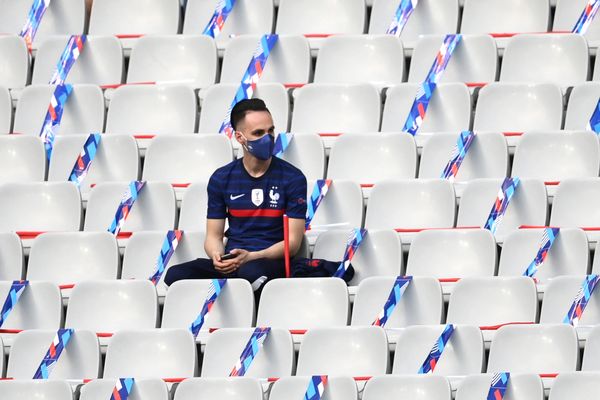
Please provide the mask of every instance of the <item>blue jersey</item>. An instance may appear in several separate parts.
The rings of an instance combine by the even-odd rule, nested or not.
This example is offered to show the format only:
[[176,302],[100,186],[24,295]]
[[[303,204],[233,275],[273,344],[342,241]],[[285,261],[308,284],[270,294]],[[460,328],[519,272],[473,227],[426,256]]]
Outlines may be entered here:
[[283,215],[286,214],[291,218],[305,219],[307,208],[306,202],[307,190],[306,178],[301,171],[287,162],[276,157],[272,157],[270,165],[266,172],[260,177],[256,178],[250,176],[243,165],[242,159],[238,159],[216,170],[211,177],[208,184],[208,202],[207,219],[228,219],[229,228],[225,235],[228,239],[226,247],[226,253],[235,248],[239,248],[251,251],[261,250],[283,240]]

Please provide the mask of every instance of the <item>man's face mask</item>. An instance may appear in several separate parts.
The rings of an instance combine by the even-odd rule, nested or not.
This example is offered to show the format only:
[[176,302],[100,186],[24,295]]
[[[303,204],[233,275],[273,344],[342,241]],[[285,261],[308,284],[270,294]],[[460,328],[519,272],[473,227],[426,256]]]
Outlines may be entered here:
[[256,140],[249,140],[244,136],[246,139],[246,143],[245,147],[248,152],[257,158],[264,161],[268,160],[272,155],[275,143],[274,140],[274,136],[270,134],[267,134]]

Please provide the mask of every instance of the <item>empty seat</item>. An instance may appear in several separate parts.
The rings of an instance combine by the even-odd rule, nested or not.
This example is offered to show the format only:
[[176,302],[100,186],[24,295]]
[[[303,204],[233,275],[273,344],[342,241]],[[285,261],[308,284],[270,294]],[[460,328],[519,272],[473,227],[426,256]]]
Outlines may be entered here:
[[[211,328],[248,328],[253,325],[255,316],[254,299],[254,293],[248,281],[241,279],[228,279],[209,313],[205,316],[203,325],[197,338],[205,345],[208,335]],[[180,328],[189,329],[200,313],[209,291],[210,280],[181,280],[170,286],[164,301],[161,328]]]
[[[455,178],[454,182],[463,182],[481,178],[504,178],[507,174],[509,163],[509,157],[506,139],[500,132],[478,132],[472,142]],[[437,133],[431,136],[423,147],[419,168],[419,178],[437,178],[441,177],[448,163],[451,159],[460,134],[455,132],[453,133]]]
[[[212,86],[205,91],[200,115],[198,132],[203,133],[218,133],[227,115],[228,110],[241,83],[218,84]],[[253,93],[253,97],[263,99],[272,116],[276,132],[284,132],[288,131],[288,125],[290,108],[288,95],[286,90],[282,84],[278,83],[258,83]],[[234,146],[239,147],[236,140],[233,141]]]
[[[274,20],[274,15],[273,2],[270,0],[241,0],[236,1],[223,26],[221,32],[215,39],[217,45],[219,49],[225,48],[229,43],[232,38],[244,35],[271,33]],[[205,28],[211,19],[215,11],[216,3],[210,0],[188,0],[185,9],[185,16],[183,26],[183,34],[203,34]]]
[[[87,199],[91,186],[102,182],[129,181],[138,179],[140,168],[140,159],[137,145],[135,139],[128,135],[102,135],[100,142],[87,174],[80,184],[80,189],[84,202]],[[62,135],[55,138],[52,156],[49,167],[48,176],[48,181],[64,181],[68,180],[78,158],[89,135]]]
[[73,290],[71,294],[65,320],[65,326],[70,328],[90,330],[94,332],[112,333],[125,329],[145,329],[157,327],[158,317],[158,303],[154,286],[149,280],[120,280],[118,281],[90,281],[78,283]]
[[[121,83],[124,75],[124,62],[122,49],[118,39],[112,36],[91,36],[87,38],[80,55],[70,71],[66,80],[67,83],[84,83],[100,85],[109,85]],[[47,84],[55,72],[57,64],[68,41],[69,36],[59,36],[49,38],[42,43],[37,53],[32,79],[32,84]]]
[[9,281],[20,280],[24,274],[24,257],[22,245],[18,235],[12,232],[4,232],[0,234],[0,281]]
[[218,61],[216,47],[213,40],[207,36],[191,35],[152,35],[140,38],[131,52],[127,75],[127,83],[153,82],[164,83],[181,83],[186,84],[193,88],[202,88],[210,86],[216,82]]
[[[307,39],[299,35],[280,35],[270,53],[263,69],[259,82],[263,83],[300,84],[307,83],[312,75],[312,71],[310,51]],[[262,37],[258,35],[243,35],[232,38],[224,53],[220,79],[220,83],[233,83],[239,85],[259,44]],[[237,1],[234,10],[238,6]],[[240,6],[245,2],[239,2]],[[255,7],[254,3],[251,8]]]
[[[550,218],[550,225],[563,228],[574,228],[579,227],[583,228],[600,226],[600,215],[597,205],[600,198],[600,178],[572,178],[563,180],[558,187],[555,193],[552,211]],[[587,239],[593,242],[597,242],[597,232],[593,231],[586,231]]]
[[[28,50],[24,39],[16,35],[8,35],[0,37],[0,85],[8,89],[23,88],[28,82],[30,75],[30,63]],[[23,19],[22,24],[25,23],[26,14],[23,14]],[[4,12],[0,13],[4,18]]]
[[44,182],[18,183],[0,184],[0,231],[76,231],[80,229],[82,216],[80,196],[76,186],[69,182]]
[[[245,347],[256,328],[230,328],[228,329],[220,329],[210,334],[207,341],[202,366],[201,377],[228,377],[239,360]],[[272,328],[255,355],[252,362],[247,368],[245,376],[257,378],[279,377],[290,376],[293,368],[294,350],[291,334],[285,329]]]
[[[400,36],[406,48],[412,49],[421,35],[440,34],[454,33],[457,32],[459,17],[459,7],[458,0],[427,0],[419,3],[408,20]],[[369,34],[379,34],[386,33],[396,14],[399,4],[396,0],[374,0],[369,25]]]
[[103,375],[104,378],[132,377],[136,379],[155,378],[183,378],[196,376],[197,371],[197,358],[195,345],[192,334],[188,330],[178,329],[137,329],[135,330],[120,330],[114,334],[107,349]]
[[256,324],[258,326],[267,326],[292,330],[310,329],[320,327],[347,326],[350,310],[347,287],[344,281],[340,279],[318,278],[297,278],[295,279],[277,279],[267,282],[261,294]]
[[[466,325],[454,326],[454,330],[433,370],[432,374],[445,376],[477,374],[482,372],[484,356],[484,347],[482,335],[478,327]],[[424,363],[445,328],[445,325],[431,325],[427,326],[410,326],[401,331],[396,346],[392,373],[395,375],[416,374]]]
[[[542,181],[530,179],[521,179],[503,217],[497,226],[495,234],[496,240],[501,243],[507,235],[522,225],[545,226],[548,212],[546,189]],[[457,226],[470,227],[478,226],[484,227],[503,183],[503,179],[477,179],[468,183],[463,193],[458,211]]]
[[385,332],[382,328],[375,326],[362,327],[315,328],[307,332],[299,351],[296,375],[345,375],[354,377],[380,375],[387,373],[389,362],[388,345]]
[[[351,294],[354,294],[357,285],[365,279],[372,276],[386,276],[395,277],[401,274],[403,263],[402,251],[400,238],[394,230],[382,230],[370,229],[356,252],[351,262],[355,271],[353,279],[349,282]],[[313,257],[332,261],[337,260],[342,260],[350,230],[332,230],[319,235],[314,247]]]
[[[573,1],[563,0],[556,1],[556,5],[553,23],[553,31],[572,31],[578,21],[579,18],[588,4],[587,0],[577,0]],[[593,18],[589,21],[589,25],[584,35],[590,47],[597,48],[600,40],[600,26],[595,18]]]
[[[499,65],[496,45],[494,39],[488,35],[463,35],[460,44],[455,48],[444,72],[439,78],[439,82],[485,83],[495,81]],[[416,43],[412,56],[410,69],[407,81],[420,83],[425,79],[444,39],[444,35],[426,35],[420,37]]]
[[[575,228],[561,228],[552,246],[548,252],[544,262],[534,276],[538,282],[538,289],[543,291],[545,286],[555,277],[563,275],[583,275],[587,274],[590,262],[590,258],[587,237],[582,230]],[[500,259],[498,272],[498,276],[522,276],[539,251],[544,229],[521,229],[513,232],[507,236],[504,242]]]
[[[269,398],[271,400],[285,400],[293,398],[301,398],[307,392],[311,377],[304,377],[297,376],[293,377],[284,377],[276,381],[271,388]],[[356,400],[358,397],[357,386],[352,377],[328,377],[327,382],[324,386],[322,398],[332,400]]]
[[[170,184],[165,182],[146,182],[132,208],[121,230],[130,232],[144,230],[169,230],[174,228],[176,217],[176,202],[174,192]],[[129,183],[125,182],[104,182],[96,185],[90,192],[84,226],[84,231],[107,231],[114,219],[117,209],[125,192],[128,191]]]
[[325,164],[325,149],[322,139],[316,134],[299,134],[294,136],[289,145],[281,157],[283,160],[287,161],[301,170],[309,181],[315,180],[324,178]]
[[365,133],[366,134],[344,135],[337,140],[332,147],[329,159],[327,177],[334,180],[339,179],[352,180],[360,184],[374,184],[382,180],[395,178],[400,179],[408,179],[415,178],[417,161],[417,150],[413,137],[406,133],[385,133],[381,134]]
[[59,380],[52,381],[46,380],[27,380],[19,381],[8,380],[0,382],[0,391],[8,398],[16,400],[26,400],[34,398],[42,398],[48,400],[71,400],[73,397],[73,393],[70,385],[68,382]]
[[583,360],[581,368],[582,371],[600,371],[600,363],[598,360],[598,354],[600,354],[600,328],[597,324],[589,333],[586,344],[583,356]]
[[314,82],[325,83],[342,83],[347,84],[367,82],[381,88],[402,83],[405,73],[405,67],[404,52],[401,40],[392,35],[341,35],[328,37],[323,43],[318,56],[315,69]]
[[[67,34],[83,34],[86,16],[85,4],[85,0],[63,0],[59,2],[50,3],[43,15],[33,42],[34,50],[41,43],[51,36]],[[28,1],[20,1],[4,0],[0,2],[0,32],[6,33],[17,34],[21,31],[27,20],[32,3]]]
[[[98,339],[94,332],[83,330],[75,330],[70,338],[53,368],[50,371],[48,379],[54,380],[59,379],[91,379],[99,377],[101,361]],[[28,380],[33,378],[41,362],[49,350],[57,333],[57,330],[49,330],[33,329],[21,332],[16,335],[11,351],[7,368],[7,376],[16,379]]]
[[179,217],[178,228],[184,231],[195,231],[206,232],[206,213],[208,201],[207,186],[207,182],[195,182],[189,186],[183,195]]
[[550,8],[547,0],[539,0],[523,2],[518,0],[503,1],[501,0],[466,0],[464,5],[460,31],[466,34],[507,33],[545,32],[548,30],[550,19]]
[[574,397],[581,398],[592,396],[600,390],[600,372],[568,372],[562,373],[554,380],[551,392],[550,390],[549,400],[566,400]]
[[564,324],[558,325],[509,325],[501,327],[496,333],[491,345],[488,361],[487,372],[533,373],[540,374],[569,372],[577,369],[579,353],[576,333],[574,327]]
[[451,399],[451,388],[449,382],[445,377],[434,375],[395,376],[389,375],[373,377],[366,383],[363,394],[363,400],[384,400],[393,397],[394,399],[403,400],[417,399],[424,400],[447,400]]
[[[504,396],[516,400],[544,400],[544,388],[540,377],[534,374],[515,374],[511,373]],[[456,395],[456,400],[473,400],[485,398],[490,390],[493,382],[494,374],[480,374],[478,375],[472,375],[465,378],[458,389]]]
[[454,226],[456,202],[453,186],[449,181],[440,179],[421,179],[417,180],[388,180],[380,182],[373,188],[366,214],[365,225],[366,229],[398,229],[402,240],[402,244],[410,243],[415,233],[420,230],[430,228],[450,228]]
[[48,232],[40,235],[35,239],[31,247],[27,271],[27,279],[51,281],[57,284],[70,284],[88,280],[112,280],[117,278],[119,263],[119,255],[116,241],[113,235],[107,232]]
[[[160,379],[136,379],[133,384],[133,388],[129,398],[136,398],[146,400],[169,400],[169,395],[166,383]],[[98,400],[110,398],[116,385],[116,379],[95,379],[82,386],[80,390],[80,400]]]
[[[561,130],[563,103],[561,91],[555,84],[534,84],[504,83],[490,83],[482,88],[478,97],[473,124],[473,129],[477,131],[521,132],[532,130]],[[502,109],[502,113],[497,112]]]
[[14,135],[0,135],[0,182],[29,182],[44,181],[45,177],[46,161],[46,153],[43,142],[37,137]]
[[509,40],[505,50],[499,81],[507,82],[552,83],[563,87],[574,86],[587,80],[589,73],[589,66],[588,47],[585,38],[578,34],[557,34],[549,35],[524,34],[515,36]]
[[[122,274],[121,279],[148,279],[154,274],[157,260],[161,250],[162,245],[166,236],[166,231],[138,231],[133,234],[129,240],[124,252]],[[164,278],[166,271],[170,266],[196,259],[196,258],[207,257],[203,247],[204,237],[204,233],[190,231],[184,231],[175,251],[166,267],[161,279],[157,286],[157,290],[160,297],[164,297],[166,290],[166,286],[164,283]]]
[[12,121],[12,110],[11,97],[8,89],[4,87],[0,87],[0,134],[6,134],[11,131]]
[[[99,87],[94,85],[81,84],[75,85],[64,107],[60,123],[55,129],[55,134],[85,134],[102,132],[104,125],[104,117],[105,111],[103,94]],[[55,90],[55,85],[32,85],[27,87],[22,91],[16,108],[13,132],[23,134],[39,136],[42,127]]]
[[187,379],[178,385],[174,400],[191,400],[199,398],[219,398],[229,400],[263,400],[263,392],[261,384],[257,379],[245,377],[233,377],[231,378],[195,378]]
[[153,135],[160,134],[191,133],[195,132],[196,116],[196,97],[191,87],[182,85],[168,85],[164,86],[148,85],[121,86],[114,91],[107,114],[106,133],[147,134]]
[[569,97],[569,100],[566,111],[564,128],[571,130],[589,130],[588,124],[589,125],[591,117],[597,106],[600,95],[600,82],[585,82],[574,87]]

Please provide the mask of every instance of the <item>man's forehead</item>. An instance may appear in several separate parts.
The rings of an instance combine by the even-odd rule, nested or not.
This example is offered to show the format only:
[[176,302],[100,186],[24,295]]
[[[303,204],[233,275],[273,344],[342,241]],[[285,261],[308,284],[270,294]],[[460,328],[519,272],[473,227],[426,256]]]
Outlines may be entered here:
[[271,114],[267,111],[248,111],[240,122],[241,125],[247,130],[264,129],[266,130],[273,126],[273,120]]

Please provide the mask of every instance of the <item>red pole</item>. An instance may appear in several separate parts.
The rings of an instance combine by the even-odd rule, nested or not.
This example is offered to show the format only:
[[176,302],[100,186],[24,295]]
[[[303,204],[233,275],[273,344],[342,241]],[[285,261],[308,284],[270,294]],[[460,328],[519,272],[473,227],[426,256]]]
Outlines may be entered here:
[[284,250],[285,266],[286,278],[289,278],[291,276],[290,269],[290,260],[289,237],[289,218],[286,214],[283,217],[284,240]]

